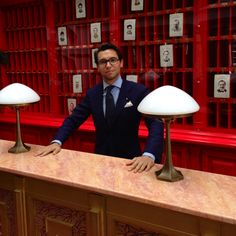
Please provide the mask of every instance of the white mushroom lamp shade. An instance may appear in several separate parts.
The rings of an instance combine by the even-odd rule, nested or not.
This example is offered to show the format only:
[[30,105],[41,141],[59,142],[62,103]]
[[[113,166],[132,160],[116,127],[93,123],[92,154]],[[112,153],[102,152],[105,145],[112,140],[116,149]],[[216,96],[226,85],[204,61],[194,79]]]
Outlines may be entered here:
[[144,98],[141,102],[138,107],[138,111],[144,114],[161,117],[169,117],[167,116],[175,117],[179,117],[189,115],[198,111],[199,110],[199,106],[195,100],[188,94],[182,90],[173,86],[168,85],[157,88],[153,91]]
[[171,145],[170,138],[170,123],[173,118],[188,116],[198,111],[200,107],[196,101],[188,94],[182,90],[178,88],[171,86],[167,85],[158,88],[153,91],[144,98],[141,102],[138,107],[138,111],[148,116],[164,119],[166,126],[166,150],[165,161],[163,167],[159,170],[155,172],[158,179],[171,182],[178,181],[184,178],[181,172],[175,169],[172,163]]
[[15,153],[19,153],[26,152],[30,150],[30,147],[26,145],[22,142],[20,126],[20,115],[19,110],[21,106],[24,106],[40,101],[40,98],[38,94],[33,90],[27,86],[19,83],[13,83],[0,90],[0,105],[10,106],[15,107],[16,111],[16,142],[14,146],[8,150],[8,152]]
[[31,103],[38,102],[40,99],[39,95],[33,90],[27,86],[23,84],[18,83],[14,83],[5,87],[1,90],[0,91],[0,104],[3,105],[25,105]]

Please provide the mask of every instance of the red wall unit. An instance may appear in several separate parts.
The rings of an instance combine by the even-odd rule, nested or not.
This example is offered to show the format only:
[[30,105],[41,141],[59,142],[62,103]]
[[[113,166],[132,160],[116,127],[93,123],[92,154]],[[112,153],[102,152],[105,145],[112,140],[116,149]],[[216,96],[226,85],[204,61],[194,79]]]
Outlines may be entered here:
[[[0,2],[0,50],[8,53],[10,63],[6,65],[0,65],[0,88],[14,82],[19,82],[27,85],[40,94],[41,101],[21,111],[22,122],[25,139],[29,142],[46,145],[50,140],[63,119],[68,115],[68,99],[75,99],[77,103],[84,97],[87,89],[92,87],[101,80],[97,73],[93,63],[93,54],[100,43],[110,41],[117,44],[124,53],[124,66],[122,74],[125,80],[132,74],[138,83],[144,84],[152,90],[160,86],[170,84],[182,89],[194,97],[201,107],[200,111],[190,117],[177,119],[171,124],[172,149],[174,163],[179,166],[235,175],[236,137],[236,77],[235,73],[236,59],[236,3],[232,0],[198,0],[194,1],[184,0],[144,0],[141,9],[131,10],[132,1],[120,0],[87,0],[85,6],[86,14],[79,19],[76,15],[76,0],[29,1],[25,0],[17,1],[9,0]],[[65,146],[67,148],[92,152],[94,145],[94,129],[90,118],[84,126],[69,139]],[[0,138],[10,139],[14,140],[15,114],[12,110],[1,108],[0,124]],[[214,94],[215,86],[215,77],[219,74],[223,74],[229,77],[229,97],[218,97]],[[173,65],[163,66],[160,61],[164,59],[161,50],[163,45],[173,45]],[[181,35],[171,35],[171,17],[176,17],[182,14],[183,18],[181,26],[183,30]],[[127,40],[125,24],[130,21],[135,22],[134,38]],[[96,41],[92,35],[94,23],[100,24],[100,40]],[[58,37],[61,27],[65,27],[67,44],[63,44]],[[79,81],[82,91],[76,91],[73,87],[73,81],[76,75],[81,76]],[[143,125],[140,130],[140,142],[145,142],[146,132]],[[219,153],[215,151],[215,147],[220,149]]]

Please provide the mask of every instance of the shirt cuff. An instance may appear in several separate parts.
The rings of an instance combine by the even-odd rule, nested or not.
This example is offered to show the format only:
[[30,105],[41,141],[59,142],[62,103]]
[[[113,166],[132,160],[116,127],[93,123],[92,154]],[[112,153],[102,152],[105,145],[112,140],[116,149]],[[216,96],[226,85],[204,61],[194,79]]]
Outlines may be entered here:
[[62,143],[60,140],[54,140],[50,143],[53,144],[51,143],[56,143],[60,145],[61,147]]
[[150,157],[154,162],[155,160],[155,156],[152,154],[148,152],[144,152],[143,155],[143,156],[147,156]]

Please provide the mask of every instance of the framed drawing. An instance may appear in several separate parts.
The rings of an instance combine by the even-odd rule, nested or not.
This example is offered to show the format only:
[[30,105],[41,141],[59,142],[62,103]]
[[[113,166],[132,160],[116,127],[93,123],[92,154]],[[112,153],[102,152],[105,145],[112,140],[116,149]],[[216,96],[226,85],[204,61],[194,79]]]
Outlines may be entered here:
[[136,32],[136,19],[128,19],[124,20],[124,40],[135,40],[136,36],[135,38]]
[[69,115],[72,114],[73,110],[76,106],[76,99],[74,98],[68,98],[67,101],[67,106]]
[[138,80],[138,76],[136,75],[126,75],[126,80],[136,82],[137,84]]
[[91,41],[93,43],[100,43],[101,41],[101,23],[91,23],[90,25]]
[[169,17],[169,36],[172,37],[176,37],[183,36],[183,13],[177,13],[173,14],[170,14]]
[[145,0],[132,0],[131,3],[131,11],[142,11],[143,9],[143,1]]
[[160,63],[161,67],[172,67],[173,65],[173,45],[171,44],[167,45],[161,45],[160,48]]
[[67,31],[66,27],[58,27],[58,43],[60,46],[64,46],[67,45]]
[[76,18],[85,18],[86,16],[86,4],[85,0],[76,0],[75,3],[76,14]]
[[95,52],[99,49],[97,48],[93,48],[92,51],[92,68],[97,68],[97,64],[95,62]]
[[82,93],[82,78],[81,74],[76,74],[78,75],[73,75],[73,93]]
[[215,74],[214,77],[214,97],[219,98],[229,98],[230,96],[230,74]]

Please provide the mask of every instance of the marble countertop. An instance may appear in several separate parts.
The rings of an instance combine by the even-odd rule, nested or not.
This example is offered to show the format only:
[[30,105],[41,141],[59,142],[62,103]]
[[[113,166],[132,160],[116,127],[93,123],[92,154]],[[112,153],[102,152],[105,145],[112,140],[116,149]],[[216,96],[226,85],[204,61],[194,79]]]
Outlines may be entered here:
[[63,149],[59,154],[42,157],[36,157],[35,154],[41,147],[37,145],[31,145],[31,151],[20,154],[14,154],[8,153],[8,149],[14,145],[14,142],[0,140],[0,171],[2,171],[43,180],[75,187],[108,195],[122,198],[176,211],[194,215],[231,224],[236,224],[236,177],[221,175],[198,171],[179,168],[184,176],[183,180],[173,183],[157,180],[154,172],[162,167],[156,164],[150,171],[139,174],[128,171],[126,165],[127,160],[125,159]]

